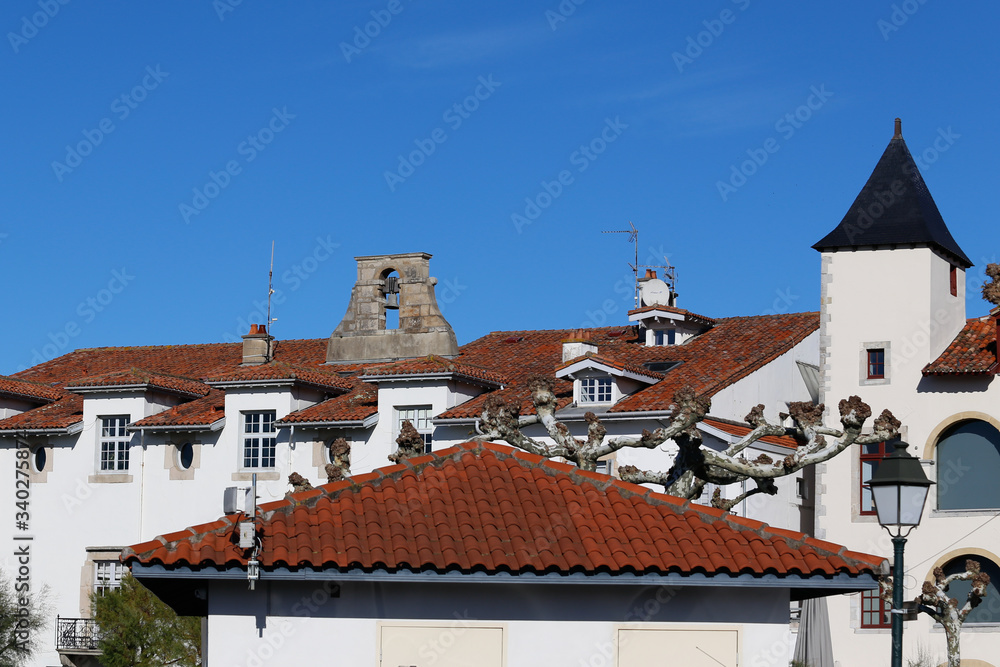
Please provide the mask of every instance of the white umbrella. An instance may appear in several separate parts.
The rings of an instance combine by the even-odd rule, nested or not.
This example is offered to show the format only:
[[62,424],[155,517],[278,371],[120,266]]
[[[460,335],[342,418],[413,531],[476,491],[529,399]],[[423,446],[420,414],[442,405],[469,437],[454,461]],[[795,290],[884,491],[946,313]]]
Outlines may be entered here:
[[834,667],[829,617],[825,598],[815,598],[806,600],[802,603],[798,635],[792,659],[808,667]]

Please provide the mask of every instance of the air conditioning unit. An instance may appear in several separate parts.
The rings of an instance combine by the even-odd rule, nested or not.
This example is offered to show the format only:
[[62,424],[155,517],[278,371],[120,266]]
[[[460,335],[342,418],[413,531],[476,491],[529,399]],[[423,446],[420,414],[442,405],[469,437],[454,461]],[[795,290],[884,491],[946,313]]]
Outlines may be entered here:
[[[242,489],[236,487],[226,487],[224,491],[223,508],[224,514],[235,514],[241,512],[252,514],[254,506],[252,488]],[[241,498],[239,493],[243,491],[242,506],[240,506]]]

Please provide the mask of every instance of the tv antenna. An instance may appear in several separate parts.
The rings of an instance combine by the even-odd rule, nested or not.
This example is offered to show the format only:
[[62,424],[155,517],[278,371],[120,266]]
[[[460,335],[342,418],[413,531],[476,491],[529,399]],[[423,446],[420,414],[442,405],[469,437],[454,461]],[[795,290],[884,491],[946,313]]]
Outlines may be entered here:
[[608,233],[629,234],[629,242],[634,244],[635,252],[635,264],[629,263],[634,275],[634,301],[637,308],[639,301],[638,278],[638,272],[639,268],[638,261],[638,230],[630,220],[629,222],[630,230],[616,230],[602,231],[602,233]]
[[268,298],[266,330],[268,335],[270,335],[271,325],[278,318],[271,318],[271,298],[275,291],[273,289],[273,263],[275,242],[272,240],[271,256],[270,260],[269,277]]

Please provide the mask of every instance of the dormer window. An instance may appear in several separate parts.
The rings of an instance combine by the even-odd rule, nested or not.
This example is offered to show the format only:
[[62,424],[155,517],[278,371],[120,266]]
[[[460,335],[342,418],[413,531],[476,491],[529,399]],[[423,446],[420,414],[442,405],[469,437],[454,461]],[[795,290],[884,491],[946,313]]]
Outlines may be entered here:
[[580,404],[587,404],[610,403],[612,399],[612,379],[609,377],[591,377],[580,380]]
[[653,331],[653,341],[655,346],[674,345],[676,338],[676,330],[672,329],[666,330],[658,329]]

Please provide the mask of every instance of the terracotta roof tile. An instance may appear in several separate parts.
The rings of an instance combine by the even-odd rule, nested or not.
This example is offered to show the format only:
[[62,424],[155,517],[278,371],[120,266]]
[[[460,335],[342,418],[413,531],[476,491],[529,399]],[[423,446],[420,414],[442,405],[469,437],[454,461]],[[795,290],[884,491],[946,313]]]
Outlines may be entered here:
[[55,401],[64,396],[65,392],[51,386],[35,382],[31,382],[6,376],[0,376],[0,395],[16,398],[38,403],[46,403]]
[[624,360],[611,358],[611,356],[591,353],[569,360],[560,364],[556,368],[556,372],[580,362],[588,360],[597,364],[601,364],[621,371],[625,371],[646,377],[653,381],[657,381],[663,379],[664,375],[659,372],[653,371],[641,365]]
[[278,421],[279,424],[318,423],[330,423],[350,421],[361,421],[377,413],[378,407],[377,386],[369,383],[358,382],[348,393],[333,397],[313,406],[291,413]]
[[[883,565],[882,557],[852,553],[837,544],[809,539],[805,534],[781,530],[627,484],[615,483],[610,477],[573,470],[509,448],[468,443],[437,454],[415,466],[413,460],[303,493],[290,495],[287,503],[261,507],[263,547],[259,557],[264,569],[283,565],[348,569],[483,572],[685,573],[734,574],[870,575]],[[246,564],[245,556],[229,540],[233,527],[226,522],[206,524],[125,549],[124,561],[179,566]]]
[[[701,423],[715,428],[728,434],[736,436],[741,438],[749,433],[752,429],[749,425],[735,423],[731,421],[709,416],[704,419]],[[763,442],[793,449],[798,448],[798,443],[793,436],[784,435],[786,436],[765,436],[759,439]]]
[[362,378],[375,380],[392,377],[446,374],[475,381],[479,383],[486,383],[492,386],[500,386],[505,384],[509,381],[503,374],[470,364],[457,362],[453,360],[434,355],[426,357],[379,365],[366,371]]
[[50,403],[0,421],[0,432],[7,431],[32,430],[48,430],[59,431],[67,429],[77,424],[82,424],[83,414],[83,396],[70,394],[55,402]]
[[[676,366],[665,372],[662,380],[623,399],[610,408],[611,412],[642,412],[668,409],[677,390],[689,384],[699,393],[711,395],[745,377],[786,352],[819,328],[819,313],[812,312],[718,319],[712,328],[680,345],[648,347],[638,341],[637,327],[585,329],[589,342],[597,346],[599,356],[638,367],[648,363],[678,362]],[[463,346],[456,361],[493,369],[503,369],[511,383],[501,390],[505,400],[520,403],[522,415],[535,413],[525,381],[532,375],[552,376],[554,368],[562,364],[562,342],[580,330],[537,331],[495,332]],[[436,419],[466,419],[479,417],[488,394],[483,394],[439,415]],[[556,393],[561,408],[572,403],[572,382],[556,380]]]
[[205,378],[205,382],[211,384],[246,383],[277,381],[289,381],[299,384],[304,384],[327,389],[336,389],[340,391],[347,391],[353,388],[353,383],[336,373],[327,370],[279,361],[275,360],[267,363],[254,366],[242,366]]
[[128,369],[98,375],[75,379],[64,385],[68,391],[141,387],[145,389],[156,389],[190,397],[205,396],[211,389],[203,383],[185,378],[150,372],[143,369],[133,367]]
[[712,325],[717,321],[715,319],[693,313],[684,309],[663,305],[652,305],[638,308],[628,311],[628,315],[641,314],[660,311],[684,316],[685,318],[698,323]]
[[997,354],[997,325],[995,320],[991,317],[982,319],[970,319],[952,342],[938,358],[923,368],[923,376],[938,375],[986,374],[996,372],[998,359]]
[[138,421],[132,424],[132,428],[167,427],[207,427],[217,422],[225,416],[225,393],[217,389],[211,389],[206,396],[175,406],[164,411]]

